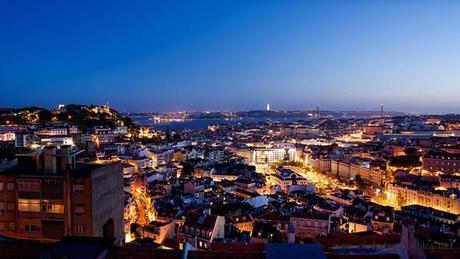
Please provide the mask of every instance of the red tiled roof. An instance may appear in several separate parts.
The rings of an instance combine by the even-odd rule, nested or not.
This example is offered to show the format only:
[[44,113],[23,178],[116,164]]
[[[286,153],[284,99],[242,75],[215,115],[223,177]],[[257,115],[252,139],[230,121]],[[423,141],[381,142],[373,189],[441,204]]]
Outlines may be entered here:
[[251,243],[247,244],[241,243],[212,243],[210,249],[210,251],[214,252],[227,253],[233,253],[248,254],[261,253],[265,251],[265,244],[263,243]]
[[261,220],[272,221],[288,222],[290,221],[290,217],[289,216],[285,216],[275,212],[271,213],[270,213],[259,216],[257,219]]
[[191,259],[265,259],[265,253],[244,254],[244,253],[237,252],[233,253],[212,252],[198,251],[190,251],[188,254],[188,258]]
[[177,250],[157,249],[149,247],[113,247],[110,248],[106,258],[108,259],[117,258],[134,259],[141,258],[170,259],[180,259],[182,256],[182,250]]
[[[186,215],[185,223],[184,221],[184,226],[193,227],[197,227],[201,229],[207,229],[205,230],[213,229],[216,221],[217,220],[217,216],[213,215],[204,215],[200,213],[192,212],[191,212]],[[203,218],[201,223],[200,218]]]
[[291,217],[299,218],[314,219],[325,220],[329,220],[329,214],[325,213],[315,212],[296,212],[298,213],[293,213]]
[[391,244],[395,244],[400,242],[400,235],[395,233],[393,234],[380,235],[376,233],[372,232],[362,232],[358,233],[353,233],[349,234],[345,233],[335,233],[327,237],[317,238],[316,241],[321,244],[328,248],[336,246],[348,246],[365,245],[384,244],[386,243]]

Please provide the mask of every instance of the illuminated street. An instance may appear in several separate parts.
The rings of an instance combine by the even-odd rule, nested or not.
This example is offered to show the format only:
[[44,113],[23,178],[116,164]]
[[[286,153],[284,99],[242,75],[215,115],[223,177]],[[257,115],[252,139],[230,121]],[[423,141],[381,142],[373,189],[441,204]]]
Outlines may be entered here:
[[320,195],[326,195],[336,190],[343,189],[354,190],[355,188],[354,186],[346,185],[341,181],[328,175],[320,173],[311,167],[292,167],[288,166],[287,168],[292,170],[307,179],[309,183],[313,184]]
[[130,208],[128,218],[131,223],[136,223],[143,226],[155,220],[155,212],[150,196],[149,196],[147,188],[142,180],[138,178],[132,182],[131,189],[132,187],[132,205]]

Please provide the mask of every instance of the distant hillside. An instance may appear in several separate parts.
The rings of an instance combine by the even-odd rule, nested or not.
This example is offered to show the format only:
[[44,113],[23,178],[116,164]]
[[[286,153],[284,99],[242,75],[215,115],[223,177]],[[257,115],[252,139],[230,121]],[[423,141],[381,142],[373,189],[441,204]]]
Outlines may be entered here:
[[[316,115],[316,111],[275,111],[256,110],[252,111],[245,111],[235,112],[230,115],[234,117],[251,118],[305,118],[312,117]],[[319,115],[324,117],[345,118],[367,118],[380,117],[382,112],[378,111],[324,111],[320,111]],[[191,113],[190,117],[194,119],[211,119],[225,118],[229,116],[229,113],[217,112],[206,113],[202,112]],[[390,117],[395,116],[406,115],[406,113],[400,112],[389,111],[384,113],[384,115]]]
[[106,106],[70,104],[55,110],[50,110],[39,107],[26,107],[14,109],[0,109],[0,124],[19,124],[42,125],[47,125],[60,122],[90,127],[95,126],[111,126],[124,125],[130,127],[133,125],[132,120],[128,116],[123,116],[117,111]]

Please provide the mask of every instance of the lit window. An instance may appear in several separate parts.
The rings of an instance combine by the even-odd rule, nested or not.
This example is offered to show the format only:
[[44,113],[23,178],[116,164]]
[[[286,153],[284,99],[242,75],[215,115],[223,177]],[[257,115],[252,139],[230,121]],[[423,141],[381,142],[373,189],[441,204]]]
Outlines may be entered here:
[[19,211],[30,212],[40,212],[40,200],[32,199],[18,199],[18,209]]
[[42,208],[42,212],[55,213],[64,213],[64,206],[63,201],[56,201],[46,200],[42,200],[41,204]]

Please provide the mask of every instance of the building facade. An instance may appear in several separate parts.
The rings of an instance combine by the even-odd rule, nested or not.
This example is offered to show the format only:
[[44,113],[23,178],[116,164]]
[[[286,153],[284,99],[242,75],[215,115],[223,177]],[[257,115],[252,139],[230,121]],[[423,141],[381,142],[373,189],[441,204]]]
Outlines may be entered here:
[[387,198],[392,204],[396,204],[400,206],[415,205],[419,205],[433,208],[439,210],[456,214],[460,214],[460,198],[455,194],[449,194],[444,191],[430,191],[420,190],[416,188],[405,186],[395,183],[389,183],[387,186]]
[[120,164],[98,165],[92,164],[76,165],[74,154],[67,148],[57,149],[53,147],[46,147],[44,154],[23,158],[18,165],[0,172],[0,235],[20,239],[38,240],[44,242],[56,242],[66,236],[105,237],[114,240],[116,245],[120,245],[124,242],[123,195],[123,172]]
[[430,150],[422,159],[422,168],[427,171],[434,172],[441,172],[445,174],[453,174],[460,173],[460,154],[455,154],[451,153],[441,150]]
[[295,232],[296,237],[309,238],[314,238],[320,235],[326,236],[329,232],[330,226],[330,217],[327,213],[311,212],[301,212],[297,213],[293,213],[290,219],[290,223],[294,226]]

